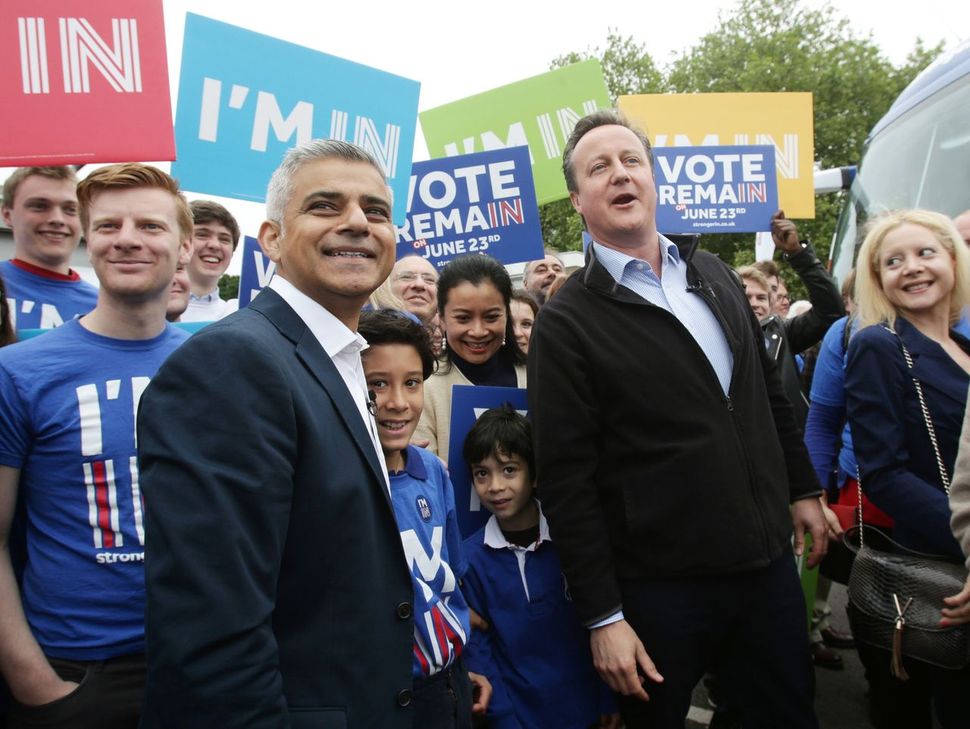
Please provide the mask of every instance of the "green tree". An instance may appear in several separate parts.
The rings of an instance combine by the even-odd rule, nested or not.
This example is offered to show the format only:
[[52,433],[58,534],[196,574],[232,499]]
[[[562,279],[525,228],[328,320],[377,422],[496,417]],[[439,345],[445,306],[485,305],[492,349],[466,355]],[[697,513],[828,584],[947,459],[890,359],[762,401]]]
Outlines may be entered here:
[[[927,49],[919,40],[903,65],[894,67],[871,36],[857,35],[846,18],[829,6],[818,9],[804,7],[799,0],[740,0],[735,7],[720,14],[718,26],[664,70],[658,70],[644,46],[611,32],[604,47],[558,57],[551,62],[554,68],[591,57],[601,60],[610,95],[665,92],[746,92],[807,91],[813,93],[815,124],[815,161],[824,168],[858,163],[866,135],[906,85],[942,50],[942,44]],[[581,223],[565,200],[544,206],[540,212],[547,243],[556,248],[579,248]],[[816,197],[816,219],[797,221],[801,233],[814,241],[821,257],[826,258],[841,204],[838,195]],[[752,235],[713,235],[702,238],[702,246],[732,264],[751,259]]]
[[234,298],[238,298],[238,293],[240,280],[240,276],[225,274],[218,280],[219,297],[224,300],[228,300]]
[[[868,133],[914,76],[942,50],[942,45],[927,49],[919,41],[903,66],[896,67],[888,60],[871,36],[863,37],[854,32],[848,20],[828,5],[819,9],[803,7],[799,0],[742,0],[729,14],[720,16],[718,28],[701,38],[697,45],[673,63],[667,75],[668,88],[675,92],[750,92],[807,91],[813,94],[816,163],[823,169],[858,163]],[[838,196],[816,197],[816,219],[797,221],[801,233],[814,241],[821,257],[826,258],[837,220],[839,205]],[[751,236],[719,236],[718,251],[730,263],[751,247]]]
[[608,33],[605,47],[588,48],[585,52],[572,52],[558,57],[551,62],[552,69],[564,67],[581,61],[593,59],[599,60],[603,70],[604,78],[608,91],[614,104],[620,95],[648,93],[657,93],[665,90],[666,85],[663,74],[656,66],[648,52],[645,45],[636,43],[631,36],[622,36],[612,29]]

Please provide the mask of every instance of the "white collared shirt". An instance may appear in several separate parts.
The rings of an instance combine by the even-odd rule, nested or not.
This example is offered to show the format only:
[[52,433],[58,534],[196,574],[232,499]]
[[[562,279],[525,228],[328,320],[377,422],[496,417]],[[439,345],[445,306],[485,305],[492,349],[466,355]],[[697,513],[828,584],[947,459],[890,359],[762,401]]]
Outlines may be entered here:
[[219,296],[217,288],[207,294],[200,296],[190,294],[187,307],[179,319],[183,322],[204,322],[217,321],[238,309],[238,299],[222,300]]
[[281,276],[276,274],[269,284],[300,317],[331,359],[356,404],[361,418],[370,435],[378,457],[388,492],[390,487],[386,464],[377,433],[376,421],[367,406],[369,399],[360,354],[369,345],[359,333],[352,331],[325,308],[302,292]]
[[484,532],[484,545],[496,549],[507,549],[512,550],[517,559],[521,579],[527,600],[531,600],[525,570],[526,554],[535,551],[541,543],[550,541],[550,536],[547,521],[541,509],[541,505],[536,499],[536,504],[539,511],[539,536],[537,541],[527,547],[523,547],[509,542],[502,531],[496,516],[492,515],[486,524]]

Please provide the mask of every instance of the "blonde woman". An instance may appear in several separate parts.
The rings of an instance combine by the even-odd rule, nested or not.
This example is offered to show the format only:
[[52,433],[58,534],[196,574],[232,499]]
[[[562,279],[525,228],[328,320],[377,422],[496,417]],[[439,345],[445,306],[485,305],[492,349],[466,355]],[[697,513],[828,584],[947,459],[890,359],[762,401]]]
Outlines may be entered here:
[[[964,306],[970,303],[970,253],[949,218],[923,209],[892,212],[875,221],[860,250],[856,268],[857,311],[860,329],[850,342],[846,372],[847,409],[864,490],[871,501],[894,520],[893,539],[908,550],[962,558],[961,549],[950,530],[950,510],[933,447],[913,379],[919,380],[945,469],[952,474],[970,382],[970,342],[952,330]],[[966,727],[965,699],[970,686],[970,670],[948,671],[907,659],[903,663],[912,680],[905,682],[887,676],[872,685],[874,702],[887,712],[890,727],[930,727],[930,698],[943,728]],[[867,663],[866,651],[874,664],[890,658],[888,653],[863,645],[859,654]],[[913,366],[908,365],[904,351],[909,353]]]

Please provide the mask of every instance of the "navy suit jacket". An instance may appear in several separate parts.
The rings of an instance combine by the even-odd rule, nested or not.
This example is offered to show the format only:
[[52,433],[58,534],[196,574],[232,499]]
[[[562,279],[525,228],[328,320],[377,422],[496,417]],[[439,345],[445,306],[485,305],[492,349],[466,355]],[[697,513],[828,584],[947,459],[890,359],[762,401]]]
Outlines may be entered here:
[[[920,381],[947,473],[952,476],[967,399],[970,377],[938,344],[921,333],[906,319],[898,317],[895,326],[899,338],[881,326],[866,327],[855,334],[849,343],[845,382],[847,411],[864,489],[868,497],[894,520],[894,539],[903,545],[920,551],[962,558],[962,550],[951,533],[949,503],[943,488],[935,456],[912,378]],[[900,347],[900,339],[905,343],[913,361],[913,372],[909,370]],[[970,352],[970,343],[960,335],[950,332],[964,350]]]
[[231,727],[410,728],[411,720],[412,585],[387,488],[370,436],[344,383],[326,352],[296,313],[274,290],[267,289],[247,308],[200,331],[169,358],[143,394],[138,420],[141,478],[146,517],[146,637],[148,676],[142,727]]

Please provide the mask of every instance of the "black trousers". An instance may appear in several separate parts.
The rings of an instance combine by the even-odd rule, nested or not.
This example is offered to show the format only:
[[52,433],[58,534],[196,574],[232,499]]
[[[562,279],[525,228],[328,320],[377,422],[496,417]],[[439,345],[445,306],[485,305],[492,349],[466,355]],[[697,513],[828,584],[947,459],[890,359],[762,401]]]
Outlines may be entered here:
[[83,662],[49,658],[50,664],[62,679],[78,682],[78,687],[71,693],[53,702],[37,706],[24,706],[14,701],[9,713],[7,729],[137,729],[144,697],[146,669],[145,655],[141,654],[94,662]]
[[472,729],[472,689],[463,660],[460,658],[448,668],[427,679],[416,681],[414,685],[412,702],[413,710],[412,728],[417,729]]
[[788,551],[764,569],[732,575],[690,579],[654,579],[623,583],[623,612],[665,680],[660,684],[647,681],[645,687],[652,700],[646,702],[619,696],[621,713],[628,729],[682,729],[690,706],[691,693],[704,672],[713,666],[727,693],[741,710],[744,729],[819,729],[813,706],[815,681],[809,648],[805,603],[792,552]]

